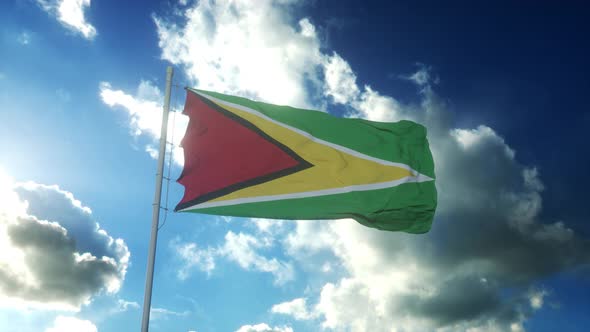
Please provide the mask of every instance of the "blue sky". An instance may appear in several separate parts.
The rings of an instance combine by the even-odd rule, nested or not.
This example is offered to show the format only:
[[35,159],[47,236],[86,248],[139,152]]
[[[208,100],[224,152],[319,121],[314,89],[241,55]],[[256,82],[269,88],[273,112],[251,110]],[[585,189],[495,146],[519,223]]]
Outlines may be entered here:
[[[152,153],[157,143],[166,65],[174,65],[173,109],[181,111],[186,85],[283,104],[320,109],[338,115],[384,121],[413,120],[426,125],[436,165],[439,206],[432,230],[426,235],[381,232],[363,227],[352,221],[272,221],[169,213],[159,236],[151,326],[153,331],[556,331],[584,331],[590,309],[590,234],[585,197],[590,159],[584,148],[590,121],[587,103],[588,7],[581,2],[513,1],[477,4],[467,1],[384,2],[268,0],[252,1],[158,1],[11,0],[0,3],[0,197],[0,331],[97,331],[139,330],[156,163]],[[187,119],[179,114],[170,116],[176,144],[180,141]],[[176,179],[182,166],[181,148],[175,148],[170,174]],[[171,181],[169,206],[180,200],[183,188]]]

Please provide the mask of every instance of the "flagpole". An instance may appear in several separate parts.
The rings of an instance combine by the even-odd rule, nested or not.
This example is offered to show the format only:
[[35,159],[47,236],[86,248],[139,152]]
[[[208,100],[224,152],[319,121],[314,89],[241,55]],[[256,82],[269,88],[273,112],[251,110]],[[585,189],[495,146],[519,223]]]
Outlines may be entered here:
[[144,297],[142,323],[141,332],[148,332],[151,303],[154,270],[158,230],[162,187],[163,172],[167,139],[168,116],[169,114],[171,89],[173,73],[173,67],[168,66],[167,69],[165,94],[163,111],[162,116],[162,121],[158,160],[155,191],[152,214],[151,234],[149,246]]

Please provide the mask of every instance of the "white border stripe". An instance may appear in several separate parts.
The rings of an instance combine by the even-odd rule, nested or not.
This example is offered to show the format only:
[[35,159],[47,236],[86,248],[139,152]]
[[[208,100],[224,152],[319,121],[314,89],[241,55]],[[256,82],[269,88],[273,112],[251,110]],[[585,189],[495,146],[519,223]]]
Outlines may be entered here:
[[400,185],[404,183],[417,183],[435,180],[427,176],[421,174],[417,176],[407,177],[401,179],[385,182],[362,185],[357,185],[345,187],[306,192],[286,194],[252,197],[229,200],[212,202],[206,202],[185,208],[178,211],[186,211],[196,209],[210,208],[223,206],[243,204],[247,203],[266,202],[271,201],[291,199],[312,197],[353,192],[358,191],[366,191],[379,189],[383,189]]

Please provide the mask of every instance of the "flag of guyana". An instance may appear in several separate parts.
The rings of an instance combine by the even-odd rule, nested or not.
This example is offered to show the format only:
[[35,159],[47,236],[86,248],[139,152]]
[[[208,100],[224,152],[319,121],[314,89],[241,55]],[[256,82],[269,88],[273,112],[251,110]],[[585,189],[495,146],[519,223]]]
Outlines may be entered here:
[[184,197],[174,210],[219,215],[284,219],[331,219],[352,218],[366,226],[383,230],[423,233],[430,229],[437,202],[433,160],[423,126],[410,121],[387,123],[335,117],[323,112],[273,105],[218,93],[187,88],[187,96],[184,113],[189,116],[189,123],[182,142],[185,160],[183,171],[178,181],[185,187]]

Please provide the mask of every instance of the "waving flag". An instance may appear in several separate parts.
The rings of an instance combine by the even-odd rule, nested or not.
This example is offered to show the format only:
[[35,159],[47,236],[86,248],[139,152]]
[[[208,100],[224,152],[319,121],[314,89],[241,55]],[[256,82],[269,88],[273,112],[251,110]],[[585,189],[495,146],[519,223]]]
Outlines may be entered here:
[[184,113],[189,116],[189,124],[182,143],[185,159],[184,169],[178,181],[185,187],[184,197],[174,210],[219,215],[284,219],[331,219],[352,218],[364,225],[383,230],[423,233],[430,229],[436,206],[436,190],[434,182],[434,166],[424,126],[408,121],[385,123],[356,119],[338,118],[322,112],[268,104],[212,92],[187,88],[187,96]]

